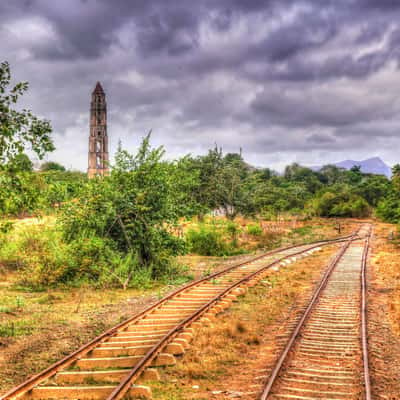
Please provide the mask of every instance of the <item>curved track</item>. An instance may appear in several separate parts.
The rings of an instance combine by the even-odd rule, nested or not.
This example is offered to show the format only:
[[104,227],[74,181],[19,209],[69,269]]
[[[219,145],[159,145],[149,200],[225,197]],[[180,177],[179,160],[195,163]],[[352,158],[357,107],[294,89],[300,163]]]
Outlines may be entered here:
[[262,400],[272,399],[315,400],[321,399],[332,400],[371,400],[368,360],[366,297],[366,268],[371,228],[367,224],[360,228],[358,239],[346,243],[329,267],[276,364],[260,398]]
[[256,282],[268,268],[295,260],[299,256],[305,256],[323,246],[338,242],[347,242],[354,238],[354,234],[342,238],[280,249],[266,253],[251,260],[231,267],[207,277],[191,283],[179,289],[145,310],[102,334],[76,351],[5,394],[1,399],[8,400],[20,398],[29,399],[106,399],[111,400],[122,399],[125,395],[134,396],[150,397],[149,388],[133,384],[140,378],[144,376],[149,379],[157,379],[157,371],[148,367],[155,366],[170,365],[175,363],[174,355],[182,354],[190,341],[197,320],[204,321],[229,306],[235,297],[243,293],[245,287]]

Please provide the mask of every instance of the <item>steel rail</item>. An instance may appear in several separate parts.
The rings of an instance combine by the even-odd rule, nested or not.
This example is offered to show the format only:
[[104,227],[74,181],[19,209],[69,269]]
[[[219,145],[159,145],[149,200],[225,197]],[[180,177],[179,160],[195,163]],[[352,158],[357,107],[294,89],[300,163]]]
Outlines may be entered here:
[[[115,335],[123,328],[132,323],[139,321],[148,313],[160,307],[164,303],[177,295],[182,293],[187,290],[204,282],[216,278],[242,266],[268,256],[298,247],[316,245],[311,248],[314,248],[323,245],[327,245],[352,240],[357,233],[352,234],[332,239],[321,240],[315,242],[299,244],[272,250],[238,264],[226,268],[210,275],[194,281],[175,290],[165,297],[124,321],[109,329],[104,332],[65,357],[51,365],[44,370],[13,388],[0,397],[0,400],[10,400],[18,397],[31,390],[40,383],[56,374],[60,371],[66,368],[84,356],[104,341]],[[287,257],[295,256],[294,254]]]
[[364,249],[362,261],[361,282],[361,320],[362,352],[363,366],[364,376],[365,398],[367,400],[372,400],[371,387],[369,364],[368,347],[368,330],[367,307],[367,267],[369,248],[371,234],[371,230],[367,236],[366,243]]
[[[130,387],[141,374],[151,363],[167,344],[173,340],[184,328],[198,319],[227,294],[239,286],[248,281],[272,267],[280,263],[286,259],[306,252],[312,249],[319,247],[320,243],[312,247],[281,258],[265,266],[241,279],[224,290],[183,321],[173,328],[156,344],[146,353],[141,361],[136,365],[107,398],[106,400],[118,400],[123,398],[125,394],[129,391]],[[347,245],[353,240],[357,233],[352,234],[354,235],[350,235],[350,239],[346,239]]]
[[291,335],[274,368],[259,400],[266,400],[269,395],[274,384],[280,372],[288,354],[292,348],[305,322],[310,314],[322,291],[325,287],[331,274],[352,241],[350,240],[343,245],[341,249],[330,263],[321,281],[313,295],[306,309],[292,334]]
[[[359,239],[358,232],[361,228],[361,226],[355,235],[353,240],[348,240],[342,247],[342,248],[329,265],[321,281],[313,295],[307,307],[285,347],[282,352],[267,382],[261,395],[260,400],[266,400],[271,393],[272,388],[276,381],[284,363],[298,336],[323,290],[326,286],[333,271],[348,248],[353,241]],[[366,351],[363,358],[364,364],[364,375],[365,379],[366,395],[368,395],[367,387],[370,391],[368,361],[367,342],[363,340],[363,352]],[[366,264],[369,241],[369,237],[368,235],[364,249],[362,262],[364,268],[364,261]],[[366,322],[365,324],[365,339],[366,337]],[[366,397],[366,400],[371,400],[371,397]],[[365,304],[363,299],[362,304]],[[365,275],[361,278],[364,279]]]

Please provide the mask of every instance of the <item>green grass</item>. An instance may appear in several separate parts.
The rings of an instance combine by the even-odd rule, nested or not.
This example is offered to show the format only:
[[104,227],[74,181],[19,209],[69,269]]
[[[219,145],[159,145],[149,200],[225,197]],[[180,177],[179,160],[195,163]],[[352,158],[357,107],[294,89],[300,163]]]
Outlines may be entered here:
[[12,321],[7,321],[3,323],[0,323],[0,337],[16,337],[25,335],[29,335],[34,329],[34,325],[32,321],[23,319],[22,320]]
[[296,228],[292,230],[292,234],[297,235],[304,236],[312,234],[314,228],[311,226],[306,226],[302,227]]

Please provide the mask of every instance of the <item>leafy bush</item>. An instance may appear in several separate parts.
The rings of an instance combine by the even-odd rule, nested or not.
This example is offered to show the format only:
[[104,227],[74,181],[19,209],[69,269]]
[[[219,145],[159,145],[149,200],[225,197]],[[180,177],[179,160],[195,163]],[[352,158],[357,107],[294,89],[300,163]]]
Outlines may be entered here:
[[62,232],[56,227],[45,227],[41,225],[32,225],[7,234],[0,234],[0,265],[9,268],[18,269],[18,285],[38,291],[55,286],[80,286],[85,283],[98,288],[107,287],[128,287],[147,288],[154,284],[154,276],[161,280],[168,282],[178,279],[185,281],[190,278],[185,271],[172,261],[170,257],[160,257],[161,266],[154,264],[144,267],[139,264],[137,255],[133,253],[124,254],[116,249],[114,243],[109,239],[87,235],[79,237],[68,243],[64,241]]
[[222,256],[227,254],[229,250],[226,242],[224,239],[223,234],[214,227],[209,227],[205,225],[200,225],[199,229],[189,229],[186,234],[186,238],[190,251],[200,255],[209,256]]
[[376,211],[377,216],[383,219],[385,222],[400,223],[400,196],[392,195],[387,198],[379,202]]
[[225,228],[229,236],[234,240],[236,239],[241,230],[239,226],[239,225],[232,221],[228,221]]
[[314,201],[314,208],[316,215],[324,217],[347,217],[360,218],[369,216],[371,212],[370,206],[366,200],[359,196],[345,192],[339,192],[335,193],[331,192],[326,192]]
[[247,227],[247,233],[250,235],[259,237],[260,236],[263,234],[263,230],[260,225],[256,224],[249,224]]
[[30,214],[41,211],[49,212],[53,211],[55,206],[61,203],[72,199],[79,194],[86,180],[86,175],[79,172],[64,172],[60,171],[38,172],[29,171],[29,172],[0,171],[0,214],[7,215],[21,215]]
[[62,281],[66,283],[76,280],[81,280],[95,283],[95,286],[106,286],[113,283],[112,274],[116,261],[119,257],[119,253],[113,248],[111,241],[99,237],[87,235],[87,236],[78,238],[72,241],[68,245],[68,252],[70,255],[69,269],[64,274]]
[[142,268],[146,268],[152,271],[153,277],[162,274],[168,263],[170,257],[182,253],[184,249],[184,242],[179,238],[173,235],[170,228],[177,224],[181,209],[176,201],[176,192],[170,166],[161,160],[164,153],[162,148],[151,149],[148,136],[138,151],[137,155],[133,156],[127,152],[120,149],[116,157],[116,164],[109,177],[90,180],[77,200],[65,205],[61,219],[65,239],[69,242],[89,236],[101,238],[112,244],[112,248],[124,256],[131,254],[133,262],[131,266],[132,270],[137,264]]
[[12,236],[9,236],[7,241],[2,243],[0,247],[0,263],[19,269],[19,283],[36,289],[40,289],[46,286],[51,286],[63,281],[65,275],[70,267],[69,262],[69,255],[67,246],[60,241],[61,233],[53,229],[46,229],[41,226],[28,226],[23,231],[17,232]]

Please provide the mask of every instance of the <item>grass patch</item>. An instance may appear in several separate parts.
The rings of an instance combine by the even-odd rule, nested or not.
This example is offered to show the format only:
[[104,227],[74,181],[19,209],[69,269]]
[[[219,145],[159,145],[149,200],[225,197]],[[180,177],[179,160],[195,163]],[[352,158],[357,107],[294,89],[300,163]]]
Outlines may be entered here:
[[303,236],[309,235],[313,231],[313,227],[311,226],[305,226],[297,228],[296,228],[292,230],[292,234],[296,235]]
[[34,328],[32,321],[26,320],[19,320],[15,321],[9,321],[0,323],[0,337],[16,337],[26,335],[30,335]]
[[248,234],[253,236],[260,237],[263,233],[263,231],[260,225],[253,224],[249,224],[247,227],[247,232]]

